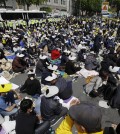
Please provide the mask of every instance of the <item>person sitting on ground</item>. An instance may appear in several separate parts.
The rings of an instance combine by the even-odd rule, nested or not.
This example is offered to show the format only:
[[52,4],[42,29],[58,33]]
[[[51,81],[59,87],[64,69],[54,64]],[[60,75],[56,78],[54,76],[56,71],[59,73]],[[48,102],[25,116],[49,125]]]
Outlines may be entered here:
[[27,66],[27,64],[24,60],[23,58],[24,56],[25,55],[21,54],[18,53],[12,63],[12,68],[15,73],[19,73],[19,72],[23,73],[25,70]]
[[45,80],[51,83],[48,85],[53,85],[57,87],[58,87],[59,91],[58,96],[59,97],[64,100],[69,99],[72,95],[73,94],[72,87],[72,81],[67,81],[63,78],[62,77],[58,77],[55,73],[52,73],[52,76],[48,76]]
[[75,126],[78,132],[78,134],[90,134],[88,133],[95,134],[103,134],[103,131],[101,127],[101,123],[102,117],[101,110],[96,106],[92,104],[84,102],[80,102],[82,103],[75,105],[77,104],[73,104],[73,105],[69,110],[68,115],[63,121],[57,129],[56,132],[56,134],[72,134],[72,129],[75,124]]
[[39,79],[38,81],[35,77],[35,72],[32,68],[28,73],[28,77],[24,84],[20,89],[20,91],[28,94],[29,95],[35,96],[38,95],[38,96],[41,95],[41,85],[39,81]]
[[98,67],[99,66],[94,52],[92,50],[89,55],[88,53],[86,60],[85,58],[85,69],[90,70],[96,70]]
[[49,76],[52,76],[53,71],[56,71],[58,68],[58,66],[50,64],[50,65],[47,66],[47,69],[46,69],[42,72],[41,83],[45,85],[49,85],[49,82],[48,82],[44,79]]
[[49,130],[50,124],[49,122],[44,122],[41,124],[39,124],[40,120],[42,119],[41,116],[37,115],[36,114],[33,110],[33,105],[34,105],[32,100],[28,99],[23,99],[20,104],[20,110],[16,118],[16,126],[15,130],[17,134],[28,134],[41,133],[41,134],[45,133]]
[[55,96],[58,94],[59,90],[56,86],[47,86],[44,92],[44,96],[41,97],[41,107],[40,107],[42,119],[45,121],[50,121],[52,125],[59,119],[67,114],[67,110],[68,112],[67,108],[63,107],[62,106],[56,98],[55,100]]
[[[15,103],[16,98],[19,99],[21,99],[21,98],[18,93],[13,90],[11,90],[12,88],[12,84],[3,84],[1,85],[0,86],[0,114],[3,114],[1,115],[6,116],[14,114],[18,111],[17,104]],[[16,97],[15,99],[14,95],[16,95]]]
[[76,58],[76,57],[71,55],[67,58],[69,59],[65,66],[65,71],[68,75],[72,75],[76,73],[77,72],[76,68],[74,64],[74,62]]
[[37,76],[41,76],[43,71],[45,70],[46,66],[46,60],[47,56],[42,54],[39,56],[39,59],[36,65],[36,74]]

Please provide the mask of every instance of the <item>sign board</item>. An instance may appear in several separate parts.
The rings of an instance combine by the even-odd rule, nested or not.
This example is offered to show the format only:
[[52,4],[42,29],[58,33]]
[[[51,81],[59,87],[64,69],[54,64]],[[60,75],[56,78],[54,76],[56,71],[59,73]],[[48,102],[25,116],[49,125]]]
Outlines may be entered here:
[[109,6],[109,2],[103,2],[102,5],[102,13],[108,13]]

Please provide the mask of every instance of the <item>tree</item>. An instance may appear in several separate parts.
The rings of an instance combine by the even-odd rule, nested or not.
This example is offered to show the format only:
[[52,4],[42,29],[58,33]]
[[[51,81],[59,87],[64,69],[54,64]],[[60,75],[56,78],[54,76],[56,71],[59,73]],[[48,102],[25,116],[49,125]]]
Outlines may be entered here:
[[36,6],[40,6],[38,5],[45,3],[43,2],[47,2],[47,0],[33,0],[33,2]]
[[102,0],[73,0],[73,11],[74,15],[78,15],[76,16],[80,15],[80,13],[81,11],[83,16],[83,12],[89,15],[91,15],[97,12],[97,13],[100,12],[101,12],[101,10]]
[[117,16],[119,14],[120,8],[120,0],[109,0],[110,4],[111,7],[115,7],[116,8]]
[[6,1],[8,0],[0,0],[0,3],[4,5],[4,8],[6,8]]

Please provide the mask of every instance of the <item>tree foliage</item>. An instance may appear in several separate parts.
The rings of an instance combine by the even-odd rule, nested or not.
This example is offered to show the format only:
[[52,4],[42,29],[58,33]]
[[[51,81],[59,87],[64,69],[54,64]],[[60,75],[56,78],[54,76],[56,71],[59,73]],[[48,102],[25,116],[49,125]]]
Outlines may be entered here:
[[116,8],[117,15],[119,13],[120,9],[120,0],[108,0],[110,3],[111,8],[114,7],[112,8]]
[[79,14],[84,12],[85,13],[86,11],[86,14],[96,13],[97,11],[97,13],[102,11],[101,10],[102,0],[75,0],[71,1],[73,2],[72,6],[73,4],[73,14],[76,15],[81,15]]
[[4,6],[5,9],[6,7],[6,1],[8,0],[0,0],[0,4],[3,4]]

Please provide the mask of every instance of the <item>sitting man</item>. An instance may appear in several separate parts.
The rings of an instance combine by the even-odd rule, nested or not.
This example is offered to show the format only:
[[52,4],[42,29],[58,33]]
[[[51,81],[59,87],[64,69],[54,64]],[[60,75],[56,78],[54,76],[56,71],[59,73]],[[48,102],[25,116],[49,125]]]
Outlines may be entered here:
[[63,78],[62,77],[58,77],[55,73],[52,73],[52,76],[48,76],[45,80],[49,82],[50,84],[48,85],[56,85],[54,86],[58,87],[59,91],[58,95],[61,99],[65,100],[70,98],[71,97],[73,93],[72,88],[72,81],[67,81]]
[[47,66],[46,65],[46,60],[47,56],[45,55],[41,55],[40,54],[39,59],[36,65],[36,74],[39,78],[41,76],[43,71],[44,71]]
[[68,108],[62,107],[62,106],[56,98],[55,100],[55,96],[58,94],[59,90],[56,86],[48,86],[46,90],[45,91],[44,96],[42,96],[41,101],[41,108],[40,106],[41,111],[41,115],[43,120],[46,121],[50,121],[51,123],[52,126],[57,120],[66,115],[68,110],[66,109]]
[[44,122],[41,124],[39,124],[39,122],[41,119],[42,118],[38,115],[36,115],[36,114],[33,110],[33,101],[29,99],[23,99],[20,104],[20,111],[17,116],[16,119],[16,129],[15,129],[17,134],[30,134],[39,133],[43,134],[47,132],[49,130],[50,124],[48,121]]
[[23,59],[24,55],[22,54],[20,54],[18,53],[12,63],[12,68],[15,73],[19,73],[19,72],[23,73],[28,65],[27,64]]
[[15,102],[15,98],[14,96],[15,94],[17,99],[21,99],[22,98],[18,95],[20,94],[17,94],[14,90],[10,90],[12,89],[12,84],[2,84],[4,85],[0,85],[0,114],[3,114],[1,115],[6,116],[14,114],[18,111],[17,106]]
[[48,85],[50,83],[44,79],[47,78],[47,77],[52,75],[53,71],[56,71],[58,68],[58,66],[50,64],[51,65],[48,65],[47,69],[46,69],[42,72],[41,83],[45,85]]

